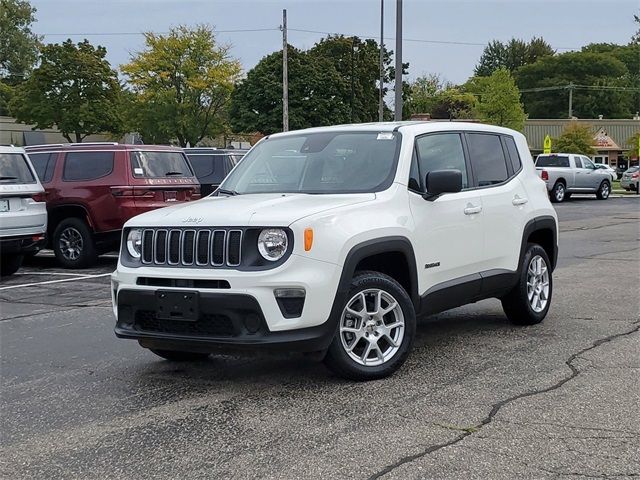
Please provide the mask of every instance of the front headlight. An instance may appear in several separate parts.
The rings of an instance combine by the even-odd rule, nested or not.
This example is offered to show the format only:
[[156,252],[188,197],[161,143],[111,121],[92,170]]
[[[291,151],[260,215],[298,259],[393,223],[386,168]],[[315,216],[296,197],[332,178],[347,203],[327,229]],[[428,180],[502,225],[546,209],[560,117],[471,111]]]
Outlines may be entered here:
[[126,244],[128,253],[132,258],[139,259],[141,255],[142,235],[142,229],[133,229],[129,230],[127,237]]
[[271,228],[262,230],[258,237],[258,249],[263,258],[269,261],[278,261],[284,256],[287,250],[288,242],[288,238],[285,231],[281,229]]

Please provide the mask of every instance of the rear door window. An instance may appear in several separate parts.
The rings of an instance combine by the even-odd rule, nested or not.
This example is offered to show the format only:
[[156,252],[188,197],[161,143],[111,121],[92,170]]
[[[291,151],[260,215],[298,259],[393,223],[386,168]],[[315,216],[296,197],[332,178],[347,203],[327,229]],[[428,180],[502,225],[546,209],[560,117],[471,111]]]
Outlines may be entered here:
[[582,161],[579,157],[575,156],[574,155],[575,168],[584,168],[583,166]]
[[28,155],[41,182],[46,183],[50,182],[52,178],[55,165],[55,161],[57,157],[58,153],[34,153]]
[[36,180],[30,168],[24,155],[17,153],[0,153],[0,185],[13,184],[29,184],[36,183]]
[[509,178],[506,160],[499,135],[474,133],[467,134],[471,164],[480,187],[502,183]]
[[95,152],[70,152],[66,153],[63,172],[63,180],[69,181],[92,180],[104,177],[110,174],[113,170],[115,152],[111,151],[99,151]]
[[175,177],[192,177],[193,173],[184,154],[179,152],[163,151],[135,151],[130,154],[131,167],[134,177],[141,178]]
[[557,167],[568,168],[570,167],[569,160],[569,156],[547,155],[541,155],[537,157],[536,164],[537,167]]

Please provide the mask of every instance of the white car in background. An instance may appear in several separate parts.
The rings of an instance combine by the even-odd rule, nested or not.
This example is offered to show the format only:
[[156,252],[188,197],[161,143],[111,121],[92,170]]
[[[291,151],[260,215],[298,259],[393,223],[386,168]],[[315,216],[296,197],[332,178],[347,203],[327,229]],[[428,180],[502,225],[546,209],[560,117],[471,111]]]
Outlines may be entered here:
[[0,276],[4,277],[15,273],[20,267],[25,254],[37,252],[44,246],[47,223],[47,215],[46,204],[43,199],[44,190],[28,157],[23,149],[12,146],[0,146]]
[[610,166],[606,164],[600,163],[594,163],[597,169],[600,169],[605,171],[611,175],[611,180],[613,181],[617,180],[618,176],[616,170]]

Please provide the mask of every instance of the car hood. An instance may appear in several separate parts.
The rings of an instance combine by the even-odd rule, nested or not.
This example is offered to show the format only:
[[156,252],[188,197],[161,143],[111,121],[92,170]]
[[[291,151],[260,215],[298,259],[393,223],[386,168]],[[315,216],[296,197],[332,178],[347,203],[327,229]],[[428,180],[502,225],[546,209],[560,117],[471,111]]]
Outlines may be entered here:
[[246,194],[235,196],[210,196],[194,202],[189,202],[148,212],[133,218],[128,222],[126,226],[143,226],[148,227],[167,226],[171,227],[222,226],[287,226],[302,218],[332,209],[364,202],[372,201],[377,197],[372,192],[362,194]]

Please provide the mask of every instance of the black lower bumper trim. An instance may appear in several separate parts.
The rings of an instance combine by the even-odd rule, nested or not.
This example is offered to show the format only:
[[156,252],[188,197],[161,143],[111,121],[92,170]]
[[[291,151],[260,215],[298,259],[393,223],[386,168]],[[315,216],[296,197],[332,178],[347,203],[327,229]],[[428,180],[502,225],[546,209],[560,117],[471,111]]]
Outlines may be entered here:
[[156,290],[128,290],[124,289],[117,293],[118,319],[115,329],[116,335],[121,338],[137,339],[144,348],[206,352],[217,352],[223,350],[252,349],[264,348],[273,350],[297,352],[311,352],[327,349],[332,340],[336,329],[335,322],[327,321],[319,326],[301,329],[273,332],[269,330],[262,311],[256,299],[250,295],[212,292],[199,292],[198,305],[199,314],[197,320],[169,319],[158,316]]

